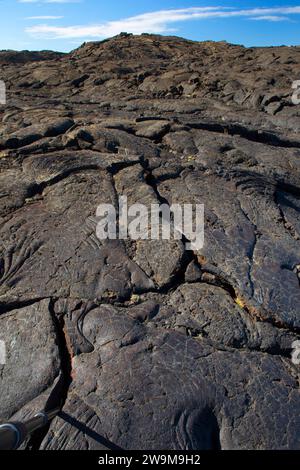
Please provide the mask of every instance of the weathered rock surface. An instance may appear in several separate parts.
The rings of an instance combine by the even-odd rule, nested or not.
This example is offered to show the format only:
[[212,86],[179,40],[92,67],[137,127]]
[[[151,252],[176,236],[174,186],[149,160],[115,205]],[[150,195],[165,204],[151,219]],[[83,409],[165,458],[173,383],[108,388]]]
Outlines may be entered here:
[[6,364],[0,366],[1,374],[1,390],[0,419],[5,420],[38,396],[52,384],[59,373],[61,362],[59,356],[59,350],[55,325],[49,309],[49,300],[45,299],[27,306],[21,307],[1,315],[1,323],[0,340],[6,343]]
[[[6,346],[6,364],[0,366],[0,420],[23,419],[50,403],[64,402],[62,413],[40,437],[28,445],[44,449],[300,449],[300,422],[299,367],[291,361],[292,344],[300,336],[300,108],[292,104],[292,81],[300,78],[300,47],[248,48],[222,43],[199,43],[171,37],[123,35],[103,42],[88,43],[69,54],[0,52],[1,78],[7,84],[7,105],[0,107],[0,339]],[[181,240],[99,240],[96,235],[96,207],[101,203],[111,203],[117,208],[120,195],[128,196],[128,204],[184,203],[205,205],[205,242],[202,250],[186,251],[184,246],[191,234],[184,232]]]

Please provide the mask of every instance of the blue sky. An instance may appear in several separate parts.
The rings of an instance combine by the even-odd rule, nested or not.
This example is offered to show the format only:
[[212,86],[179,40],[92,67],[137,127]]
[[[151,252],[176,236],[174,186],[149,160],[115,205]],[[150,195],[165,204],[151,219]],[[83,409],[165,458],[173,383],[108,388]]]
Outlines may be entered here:
[[138,34],[142,32],[165,34],[172,34],[195,40],[225,40],[237,44],[243,44],[247,46],[300,45],[300,0],[293,1],[249,0],[238,1],[198,0],[191,1],[181,0],[51,0],[0,0],[0,49],[33,50],[47,49],[69,51],[77,47],[85,41],[103,39],[125,31]]

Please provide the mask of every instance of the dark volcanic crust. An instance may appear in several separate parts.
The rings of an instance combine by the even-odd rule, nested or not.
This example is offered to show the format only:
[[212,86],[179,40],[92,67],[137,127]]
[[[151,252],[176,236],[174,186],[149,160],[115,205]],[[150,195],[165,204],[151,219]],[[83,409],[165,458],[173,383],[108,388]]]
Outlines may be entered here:
[[[122,35],[107,41],[87,44],[68,54],[0,52],[1,79],[6,82],[8,103],[0,109],[0,337],[7,345],[7,364],[0,367],[0,420],[24,419],[43,407],[50,396],[52,405],[64,400],[63,414],[53,422],[42,438],[29,442],[30,447],[45,449],[100,449],[113,445],[128,449],[300,449],[300,424],[299,367],[291,361],[292,343],[300,337],[300,269],[300,108],[291,104],[292,81],[300,78],[300,47],[251,48],[211,42],[199,43],[171,37]],[[205,244],[201,251],[185,252],[184,241],[98,241],[95,231],[95,212],[100,202],[116,204],[119,195],[126,195],[130,203],[205,203]]]

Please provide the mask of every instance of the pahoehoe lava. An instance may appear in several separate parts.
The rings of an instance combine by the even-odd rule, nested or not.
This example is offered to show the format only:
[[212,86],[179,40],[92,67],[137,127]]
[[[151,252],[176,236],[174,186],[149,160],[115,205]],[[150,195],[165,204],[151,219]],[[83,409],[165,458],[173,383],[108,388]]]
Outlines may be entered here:
[[[300,120],[299,107],[292,104],[292,81],[300,78],[300,47],[247,48],[222,42],[195,42],[173,37],[122,34],[107,41],[86,43],[69,54],[0,51],[1,78],[7,85],[7,105],[0,107],[0,339],[7,344],[7,363],[0,366],[0,421],[24,419],[43,408],[54,391],[60,390],[63,411],[31,445],[41,449],[300,449],[299,420],[299,367],[291,361],[292,344],[300,335]],[[170,241],[97,240],[94,219],[99,203],[117,204],[118,196],[126,195],[130,204],[183,203],[205,204],[205,242],[202,251],[185,252],[184,245],[189,237]]]

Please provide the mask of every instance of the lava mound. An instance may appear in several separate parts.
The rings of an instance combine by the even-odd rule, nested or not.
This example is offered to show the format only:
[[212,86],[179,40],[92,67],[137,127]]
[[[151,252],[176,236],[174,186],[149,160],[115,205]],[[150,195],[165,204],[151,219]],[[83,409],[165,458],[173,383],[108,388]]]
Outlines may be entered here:
[[[25,445],[41,449],[224,449],[299,449],[299,364],[292,358],[293,344],[300,335],[300,108],[292,100],[294,80],[300,79],[300,47],[247,48],[222,42],[195,42],[173,37],[122,34],[107,41],[87,43],[68,54],[2,51],[0,55],[1,78],[6,84],[7,103],[0,108],[0,339],[6,348],[6,363],[0,366],[0,421],[23,420],[49,404],[63,403],[63,411],[40,436]],[[99,204],[117,205],[119,196],[126,196],[129,204],[144,204],[149,210],[152,204],[205,204],[204,247],[198,250],[185,250],[189,233],[176,240],[127,239],[101,240],[96,235],[96,211]]]

